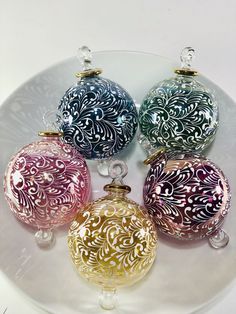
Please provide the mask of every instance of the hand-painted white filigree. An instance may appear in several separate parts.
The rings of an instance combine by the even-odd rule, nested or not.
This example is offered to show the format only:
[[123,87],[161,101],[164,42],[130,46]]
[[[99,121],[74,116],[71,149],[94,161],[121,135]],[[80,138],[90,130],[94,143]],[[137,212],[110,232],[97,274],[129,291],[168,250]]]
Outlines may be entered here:
[[118,198],[114,199],[104,197],[85,207],[77,216],[70,228],[68,240],[71,256],[76,267],[79,273],[93,283],[107,287],[116,287],[130,284],[142,278],[148,271],[153,263],[156,252],[156,245],[157,239],[155,227],[152,221],[144,210],[135,203],[127,199]]
[[59,109],[63,114],[64,118],[61,128],[64,133],[64,140],[68,143],[76,147],[82,155],[89,159],[99,159],[108,158],[119,152],[131,142],[136,132],[138,120],[136,108],[132,99],[126,91],[117,84],[107,79],[97,76],[93,77],[85,77],[74,86],[67,90],[61,101]]
[[11,209],[17,218],[26,223],[39,228],[52,228],[70,222],[83,204],[88,200],[90,193],[90,175],[86,163],[80,154],[73,148],[69,145],[62,143],[58,138],[54,139],[49,138],[41,141],[35,142],[24,147],[12,158],[7,168],[5,176],[5,195]]
[[152,88],[145,98],[139,112],[139,118],[141,131],[155,147],[164,146],[171,149],[184,151],[188,152],[202,150],[208,146],[214,140],[218,125],[218,107],[215,99],[208,89],[199,82],[191,77],[178,75],[175,78],[163,81]]
[[186,155],[180,159],[177,155],[168,161],[164,158],[152,164],[146,179],[144,186],[144,203],[149,213],[154,218],[159,230],[177,238],[184,239],[198,239],[212,234],[220,228],[229,209],[230,203],[230,192],[228,182],[221,170],[210,160],[197,156]]

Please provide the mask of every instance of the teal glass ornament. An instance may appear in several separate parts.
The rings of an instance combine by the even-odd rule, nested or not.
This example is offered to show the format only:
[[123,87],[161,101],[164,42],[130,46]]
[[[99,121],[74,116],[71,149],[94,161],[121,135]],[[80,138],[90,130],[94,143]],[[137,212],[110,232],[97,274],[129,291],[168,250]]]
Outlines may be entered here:
[[219,117],[218,112],[218,106],[215,98],[212,92],[195,78],[199,73],[191,68],[191,63],[194,56],[194,48],[187,47],[182,50],[181,56],[182,68],[175,70],[176,76],[172,78],[162,81],[155,85],[148,93],[144,99],[139,112],[139,122],[142,135],[152,146],[157,148],[163,146],[170,150],[186,152],[201,152],[214,140],[218,126]]

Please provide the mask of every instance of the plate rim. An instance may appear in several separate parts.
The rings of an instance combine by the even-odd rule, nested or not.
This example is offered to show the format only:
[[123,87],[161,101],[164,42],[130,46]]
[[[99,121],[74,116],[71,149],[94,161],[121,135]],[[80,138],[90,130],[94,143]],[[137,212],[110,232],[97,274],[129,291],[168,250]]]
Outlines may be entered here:
[[[10,101],[12,97],[26,85],[38,77],[44,74],[44,73],[69,62],[78,57],[74,55],[54,63],[44,68],[33,75],[27,79],[11,92],[0,104],[0,109],[5,108]],[[236,276],[231,278],[232,279],[226,286],[207,301],[198,306],[188,314],[196,313],[200,310],[204,310],[208,306],[212,307],[216,305],[220,300],[220,298],[224,299],[228,293],[224,293],[229,291],[236,286]],[[17,286],[17,284],[0,268],[1,273],[4,277],[10,284],[10,285],[18,294],[22,296],[31,303],[47,313],[55,314],[51,312],[45,308],[42,304],[26,293],[24,290]],[[93,51],[94,56],[95,55],[116,53],[145,55],[149,56],[158,57],[162,59],[172,63],[176,61],[164,56],[155,53],[135,50],[99,50],[97,51]],[[218,89],[226,94],[232,102],[236,105],[236,100],[235,100],[226,92],[216,83],[212,80],[205,76],[200,73],[199,76],[204,78],[208,80],[214,84]],[[78,62],[78,68],[80,65],[78,60]]]

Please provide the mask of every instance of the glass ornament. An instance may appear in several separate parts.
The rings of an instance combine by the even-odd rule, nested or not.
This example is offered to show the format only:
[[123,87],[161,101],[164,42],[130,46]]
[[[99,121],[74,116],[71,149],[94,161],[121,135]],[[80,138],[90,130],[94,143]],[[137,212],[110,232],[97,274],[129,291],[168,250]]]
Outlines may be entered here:
[[85,158],[99,160],[108,159],[122,150],[131,142],[135,135],[138,124],[138,116],[135,104],[133,100],[126,90],[116,83],[108,79],[101,77],[102,69],[92,68],[92,57],[91,52],[88,47],[84,46],[79,49],[79,57],[83,68],[82,72],[76,74],[78,82],[67,90],[62,98],[58,109],[62,113],[63,117],[60,128],[64,133],[64,141],[74,146]]
[[123,184],[122,178],[127,174],[127,167],[124,162],[116,160],[111,162],[109,169],[109,174],[113,180],[111,184],[104,185],[104,189],[108,194],[101,198],[93,202],[86,205],[77,215],[70,227],[68,237],[68,244],[72,260],[79,274],[86,279],[91,282],[102,287],[100,302],[101,307],[105,309],[111,309],[115,307],[116,291],[118,287],[130,285],[143,278],[152,266],[156,255],[157,237],[155,226],[152,220],[147,213],[146,210],[125,196],[132,190],[129,186]]
[[[148,93],[145,97],[140,108],[139,115],[139,122],[142,135],[147,138],[151,145],[156,148],[164,146],[170,150],[186,152],[201,152],[214,140],[218,126],[218,106],[214,94],[204,85],[196,79],[198,72],[190,68],[194,54],[194,48],[187,47],[182,50],[181,57],[182,68],[175,70],[176,76],[172,78],[162,81],[155,85]],[[140,143],[144,142],[141,138]]]
[[20,221],[38,229],[35,235],[36,242],[41,247],[45,247],[49,246],[53,243],[54,239],[53,229],[64,224],[71,222],[74,217],[83,204],[87,202],[89,198],[91,189],[90,174],[86,162],[76,149],[61,140],[62,133],[55,131],[38,132],[42,139],[29,144],[25,146],[12,157],[6,169],[4,180],[4,190],[6,199],[13,213]]
[[166,153],[165,149],[162,148],[145,160],[144,164],[150,164],[150,169],[145,180],[143,193],[144,203],[149,213],[153,218],[159,230],[172,237],[183,240],[197,240],[207,237],[211,246],[215,248],[224,247],[229,242],[229,237],[221,228],[230,207],[230,188],[227,180],[221,169],[208,159],[197,154],[172,152]]

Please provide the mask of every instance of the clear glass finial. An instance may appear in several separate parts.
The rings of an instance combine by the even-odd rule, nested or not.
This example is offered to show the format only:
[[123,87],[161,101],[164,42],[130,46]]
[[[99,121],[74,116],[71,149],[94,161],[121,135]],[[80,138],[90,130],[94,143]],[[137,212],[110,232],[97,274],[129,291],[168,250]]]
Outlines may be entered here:
[[115,308],[116,307],[117,299],[116,290],[114,289],[109,289],[103,288],[100,295],[99,301],[100,307],[106,310],[111,310]]
[[92,54],[90,49],[86,46],[83,46],[78,49],[78,57],[82,66],[84,71],[91,69],[92,65]]
[[39,229],[35,234],[35,238],[36,242],[40,248],[47,248],[52,247],[55,241],[55,239],[53,231],[50,229]]
[[190,69],[192,65],[192,60],[194,59],[195,55],[195,50],[191,47],[185,47],[182,51],[180,57],[181,63],[181,67],[185,69]]
[[216,249],[222,248],[226,246],[229,242],[229,238],[228,234],[222,229],[220,229],[209,238],[209,242],[212,247]]
[[98,160],[97,163],[97,170],[100,175],[105,177],[109,176],[108,170],[109,162],[108,160]]
[[128,171],[128,168],[125,162],[120,160],[115,160],[110,163],[108,171],[109,175],[113,180],[112,183],[118,185],[124,185],[123,180],[123,178],[127,175]]
[[43,122],[46,130],[51,131],[57,132],[59,130],[59,126],[60,126],[63,119],[62,114],[60,111],[56,110],[48,110],[50,111],[46,111],[43,116]]
[[147,156],[150,156],[152,154],[156,151],[156,148],[153,146],[152,145],[145,135],[144,136],[141,132],[137,137],[139,143],[145,152]]

